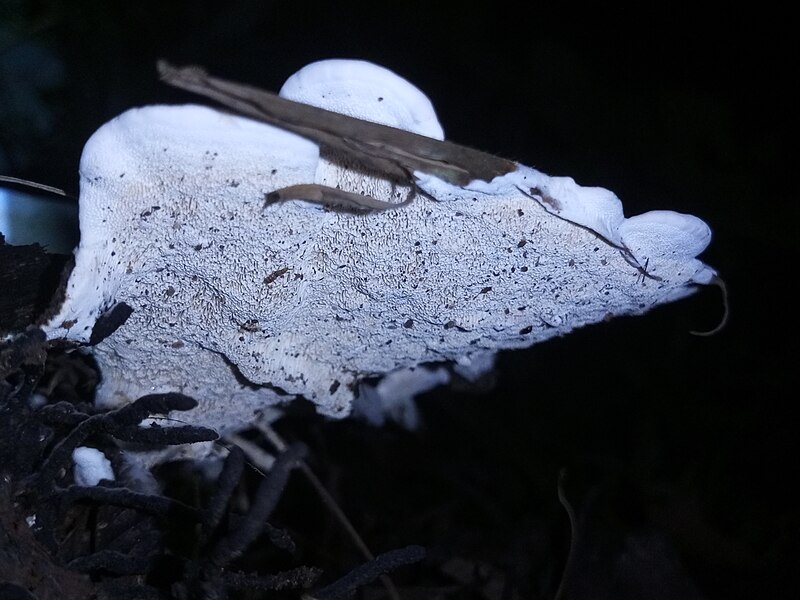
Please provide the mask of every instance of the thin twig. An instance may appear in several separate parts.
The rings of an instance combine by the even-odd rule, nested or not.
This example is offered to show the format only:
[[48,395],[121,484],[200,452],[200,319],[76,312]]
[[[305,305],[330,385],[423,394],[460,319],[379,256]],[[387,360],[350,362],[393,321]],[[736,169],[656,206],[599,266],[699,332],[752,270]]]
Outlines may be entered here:
[[55,187],[19,178],[8,176],[0,175],[0,182],[5,182],[17,184],[38,189],[59,195],[67,197],[68,195],[65,191]]
[[723,315],[718,325],[708,331],[689,331],[693,335],[704,337],[712,336],[720,332],[727,324],[729,317],[730,309],[727,286],[722,278],[715,274],[710,281],[710,285],[714,285],[721,289],[723,306]]
[[[325,506],[342,526],[357,548],[367,561],[372,561],[375,557],[348,517],[309,466],[303,459],[299,464],[299,468],[319,496]],[[263,419],[256,419],[255,426],[263,433],[266,438],[278,451],[282,452],[287,447],[286,443],[274,429]],[[386,590],[392,600],[401,600],[398,590],[388,575],[382,574],[380,579]]]
[[564,481],[566,477],[566,469],[560,469],[557,487],[558,500],[566,512],[569,520],[570,528],[570,546],[559,586],[555,596],[553,600],[562,600],[566,589],[567,582],[574,560],[576,546],[577,528],[577,518],[574,509],[566,497],[563,487]]

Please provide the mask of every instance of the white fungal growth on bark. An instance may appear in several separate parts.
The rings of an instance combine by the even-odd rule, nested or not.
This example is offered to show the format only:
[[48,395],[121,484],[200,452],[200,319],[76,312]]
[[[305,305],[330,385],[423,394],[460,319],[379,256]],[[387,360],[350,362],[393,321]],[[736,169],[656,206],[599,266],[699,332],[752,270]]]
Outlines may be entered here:
[[[421,192],[400,209],[360,213],[336,211],[301,201],[265,203],[265,195],[287,186],[316,183],[371,195],[380,201],[399,202],[411,188],[354,170],[310,141],[275,127],[200,106],[149,106],[130,110],[100,128],[87,143],[81,160],[80,241],[64,304],[46,328],[49,337],[88,342],[98,317],[122,301],[134,310],[122,326],[91,348],[104,376],[96,399],[103,406],[118,406],[147,393],[177,391],[196,397],[200,405],[184,419],[230,432],[246,425],[256,412],[303,395],[327,415],[345,417],[363,380],[434,363],[454,366],[476,375],[492,365],[492,356],[501,349],[523,348],[613,316],[641,314],[658,305],[687,296],[715,272],[696,258],[709,242],[711,230],[696,217],[661,210],[625,219],[619,199],[607,189],[581,187],[569,178],[551,177],[525,166],[491,182],[475,181],[461,188],[424,172],[413,173]],[[309,103],[434,136],[441,130],[423,93],[384,69],[357,61],[326,61],[291,78],[283,92]],[[374,385],[371,394],[399,387]]]

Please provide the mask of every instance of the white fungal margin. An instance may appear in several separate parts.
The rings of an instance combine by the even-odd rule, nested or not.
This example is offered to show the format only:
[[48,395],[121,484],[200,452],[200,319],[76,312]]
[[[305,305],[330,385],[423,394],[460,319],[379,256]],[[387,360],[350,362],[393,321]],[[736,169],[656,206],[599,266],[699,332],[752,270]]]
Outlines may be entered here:
[[[571,177],[551,177],[525,165],[518,165],[516,170],[490,181],[474,180],[462,188],[448,183],[435,176],[420,172],[413,173],[418,185],[432,196],[443,201],[460,195],[465,190],[477,192],[490,197],[505,194],[514,194],[515,190],[534,199],[549,213],[594,232],[603,240],[620,249],[627,255],[631,263],[649,276],[657,278],[663,261],[685,261],[691,266],[693,283],[709,286],[717,275],[716,271],[694,258],[703,252],[711,241],[712,234],[709,226],[696,216],[667,210],[656,210],[625,218],[621,201],[614,193],[604,188],[579,186]],[[684,291],[676,292],[675,299],[685,296]]]

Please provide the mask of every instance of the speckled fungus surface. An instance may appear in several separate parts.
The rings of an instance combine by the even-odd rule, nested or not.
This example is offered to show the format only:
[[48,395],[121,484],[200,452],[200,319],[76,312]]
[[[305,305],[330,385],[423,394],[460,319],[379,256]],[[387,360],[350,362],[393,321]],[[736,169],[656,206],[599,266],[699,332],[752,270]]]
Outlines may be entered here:
[[[710,241],[710,228],[698,218],[664,210],[625,219],[619,198],[606,189],[580,187],[571,178],[551,177],[521,164],[501,177],[455,185],[421,169],[412,173],[413,182],[392,181],[351,166],[344,157],[284,129],[198,105],[144,107],[130,110],[101,127],[86,144],[80,165],[80,242],[65,301],[46,329],[48,336],[89,343],[99,317],[122,303],[133,311],[119,329],[89,348],[103,372],[97,400],[100,405],[116,406],[152,392],[178,391],[198,399],[199,407],[182,418],[230,432],[249,423],[254,413],[303,395],[324,414],[340,417],[349,414],[362,381],[390,375],[400,382],[415,372],[435,386],[448,378],[419,365],[441,363],[471,377],[490,367],[497,350],[525,347],[617,315],[633,315],[684,297],[716,275],[696,257]],[[282,96],[436,138],[443,134],[430,102],[416,87],[383,68],[358,61],[324,61],[307,67],[287,81]],[[279,189],[313,182],[394,203],[414,199],[398,209],[364,212],[331,210],[301,199],[265,204],[265,197]],[[363,398],[405,393],[409,386],[376,385]]]

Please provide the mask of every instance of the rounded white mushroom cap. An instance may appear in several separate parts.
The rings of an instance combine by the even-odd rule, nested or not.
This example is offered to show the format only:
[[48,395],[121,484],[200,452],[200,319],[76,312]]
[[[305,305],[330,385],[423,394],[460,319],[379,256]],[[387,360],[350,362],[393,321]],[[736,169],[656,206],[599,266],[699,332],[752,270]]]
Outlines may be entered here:
[[642,264],[652,256],[668,256],[674,259],[682,259],[693,258],[703,252],[710,242],[712,235],[710,227],[696,216],[667,210],[655,210],[628,218],[620,227],[620,239],[625,246]]
[[358,118],[402,129],[440,140],[445,138],[431,101],[420,89],[390,70],[366,61],[345,59],[330,59],[312,63],[304,67],[287,79],[279,93],[282,97]]

